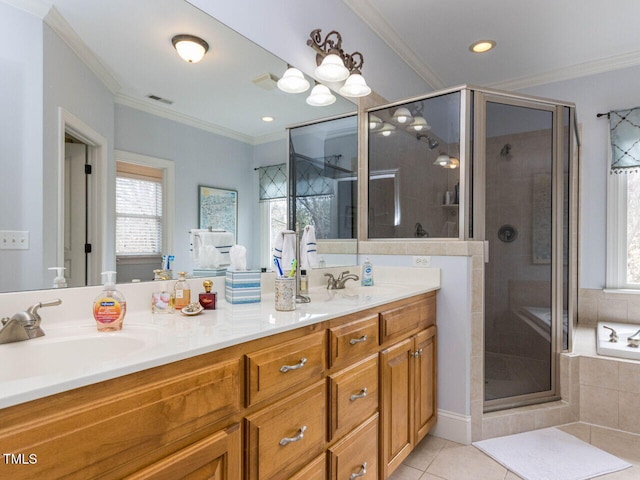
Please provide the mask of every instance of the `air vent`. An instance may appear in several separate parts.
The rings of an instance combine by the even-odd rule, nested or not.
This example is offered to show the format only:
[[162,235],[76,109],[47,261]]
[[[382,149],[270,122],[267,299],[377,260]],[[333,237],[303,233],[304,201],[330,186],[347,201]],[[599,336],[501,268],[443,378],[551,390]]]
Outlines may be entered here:
[[271,90],[275,89],[277,85],[278,77],[271,73],[265,73],[253,79],[252,82],[259,87],[267,90]]
[[163,103],[169,105],[173,104],[174,102],[168,99],[163,98],[156,95],[150,94],[146,96],[148,97],[147,98]]

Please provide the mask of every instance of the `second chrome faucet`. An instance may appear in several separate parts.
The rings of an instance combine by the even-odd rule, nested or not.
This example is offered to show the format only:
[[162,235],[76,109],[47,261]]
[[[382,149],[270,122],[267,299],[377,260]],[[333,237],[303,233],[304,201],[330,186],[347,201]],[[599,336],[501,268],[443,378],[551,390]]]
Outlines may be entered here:
[[338,278],[336,278],[330,273],[325,273],[324,276],[328,278],[327,289],[344,289],[346,281],[351,279],[355,281],[359,280],[359,276],[355,274],[352,274],[348,271],[344,271],[339,274]]

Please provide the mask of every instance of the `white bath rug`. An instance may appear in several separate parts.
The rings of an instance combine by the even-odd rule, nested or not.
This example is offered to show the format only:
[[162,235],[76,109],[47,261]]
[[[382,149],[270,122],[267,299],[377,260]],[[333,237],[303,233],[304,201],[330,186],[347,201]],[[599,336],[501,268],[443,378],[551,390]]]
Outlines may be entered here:
[[525,480],[582,480],[625,469],[632,465],[575,437],[556,428],[547,428],[538,430],[476,442],[473,445]]

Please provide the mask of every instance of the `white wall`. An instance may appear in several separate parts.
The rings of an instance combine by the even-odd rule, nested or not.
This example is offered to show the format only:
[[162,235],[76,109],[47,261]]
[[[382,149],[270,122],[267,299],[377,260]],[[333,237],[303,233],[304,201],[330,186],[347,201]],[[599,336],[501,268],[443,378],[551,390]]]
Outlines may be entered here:
[[607,165],[608,137],[608,122],[606,117],[597,118],[596,113],[605,113],[611,110],[635,107],[640,105],[640,90],[637,85],[640,74],[640,67],[633,67],[576,79],[553,83],[527,89],[523,93],[565,100],[576,103],[578,121],[581,126],[582,158],[581,210],[580,215],[581,226],[580,237],[580,287],[599,289],[605,287],[606,239],[606,185],[608,173]]
[[39,277],[42,263],[43,227],[42,207],[43,203],[42,185],[43,181],[42,164],[42,124],[43,32],[42,23],[39,19],[0,2],[0,94],[0,164],[3,168],[3,173],[0,177],[0,204],[4,206],[0,211],[0,230],[28,231],[30,235],[30,249],[25,251],[0,251],[0,264],[3,272],[12,272],[0,276],[0,291],[31,289],[41,287],[32,283],[34,271]]

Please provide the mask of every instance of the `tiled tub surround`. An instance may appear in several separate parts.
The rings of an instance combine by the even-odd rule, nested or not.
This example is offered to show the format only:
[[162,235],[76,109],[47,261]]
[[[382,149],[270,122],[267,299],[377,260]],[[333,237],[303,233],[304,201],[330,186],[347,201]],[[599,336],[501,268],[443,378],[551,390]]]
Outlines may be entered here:
[[[311,274],[310,304],[298,304],[293,312],[276,312],[270,287],[273,283],[273,274],[267,274],[263,279],[267,292],[260,303],[245,305],[233,305],[219,299],[217,311],[206,310],[196,317],[187,317],[180,314],[151,314],[151,292],[169,287],[164,282],[118,285],[127,300],[127,312],[122,333],[128,335],[152,333],[153,339],[143,348],[128,355],[118,355],[92,362],[92,351],[87,352],[77,361],[62,362],[68,366],[60,370],[48,369],[43,375],[5,380],[0,391],[0,408],[6,407],[38,398],[221,349],[251,340],[294,329],[440,288],[440,270],[434,268],[417,270],[395,269],[381,272],[376,285],[372,287],[362,287],[351,281],[344,290],[329,291],[324,288],[322,270]],[[51,341],[57,336],[65,336],[64,332],[86,332],[87,336],[96,335],[94,321],[91,315],[91,304],[102,287],[81,288],[18,293],[2,295],[2,316],[9,316],[38,302],[61,297],[63,304],[40,311],[45,338],[0,346],[7,355],[11,349],[19,357],[29,342]],[[190,279],[192,292],[202,291],[202,279]],[[220,291],[224,288],[221,279],[214,277],[214,290]],[[60,354],[72,357],[78,354],[70,347]],[[101,334],[117,336],[119,332]],[[28,375],[28,363],[23,367]]]

